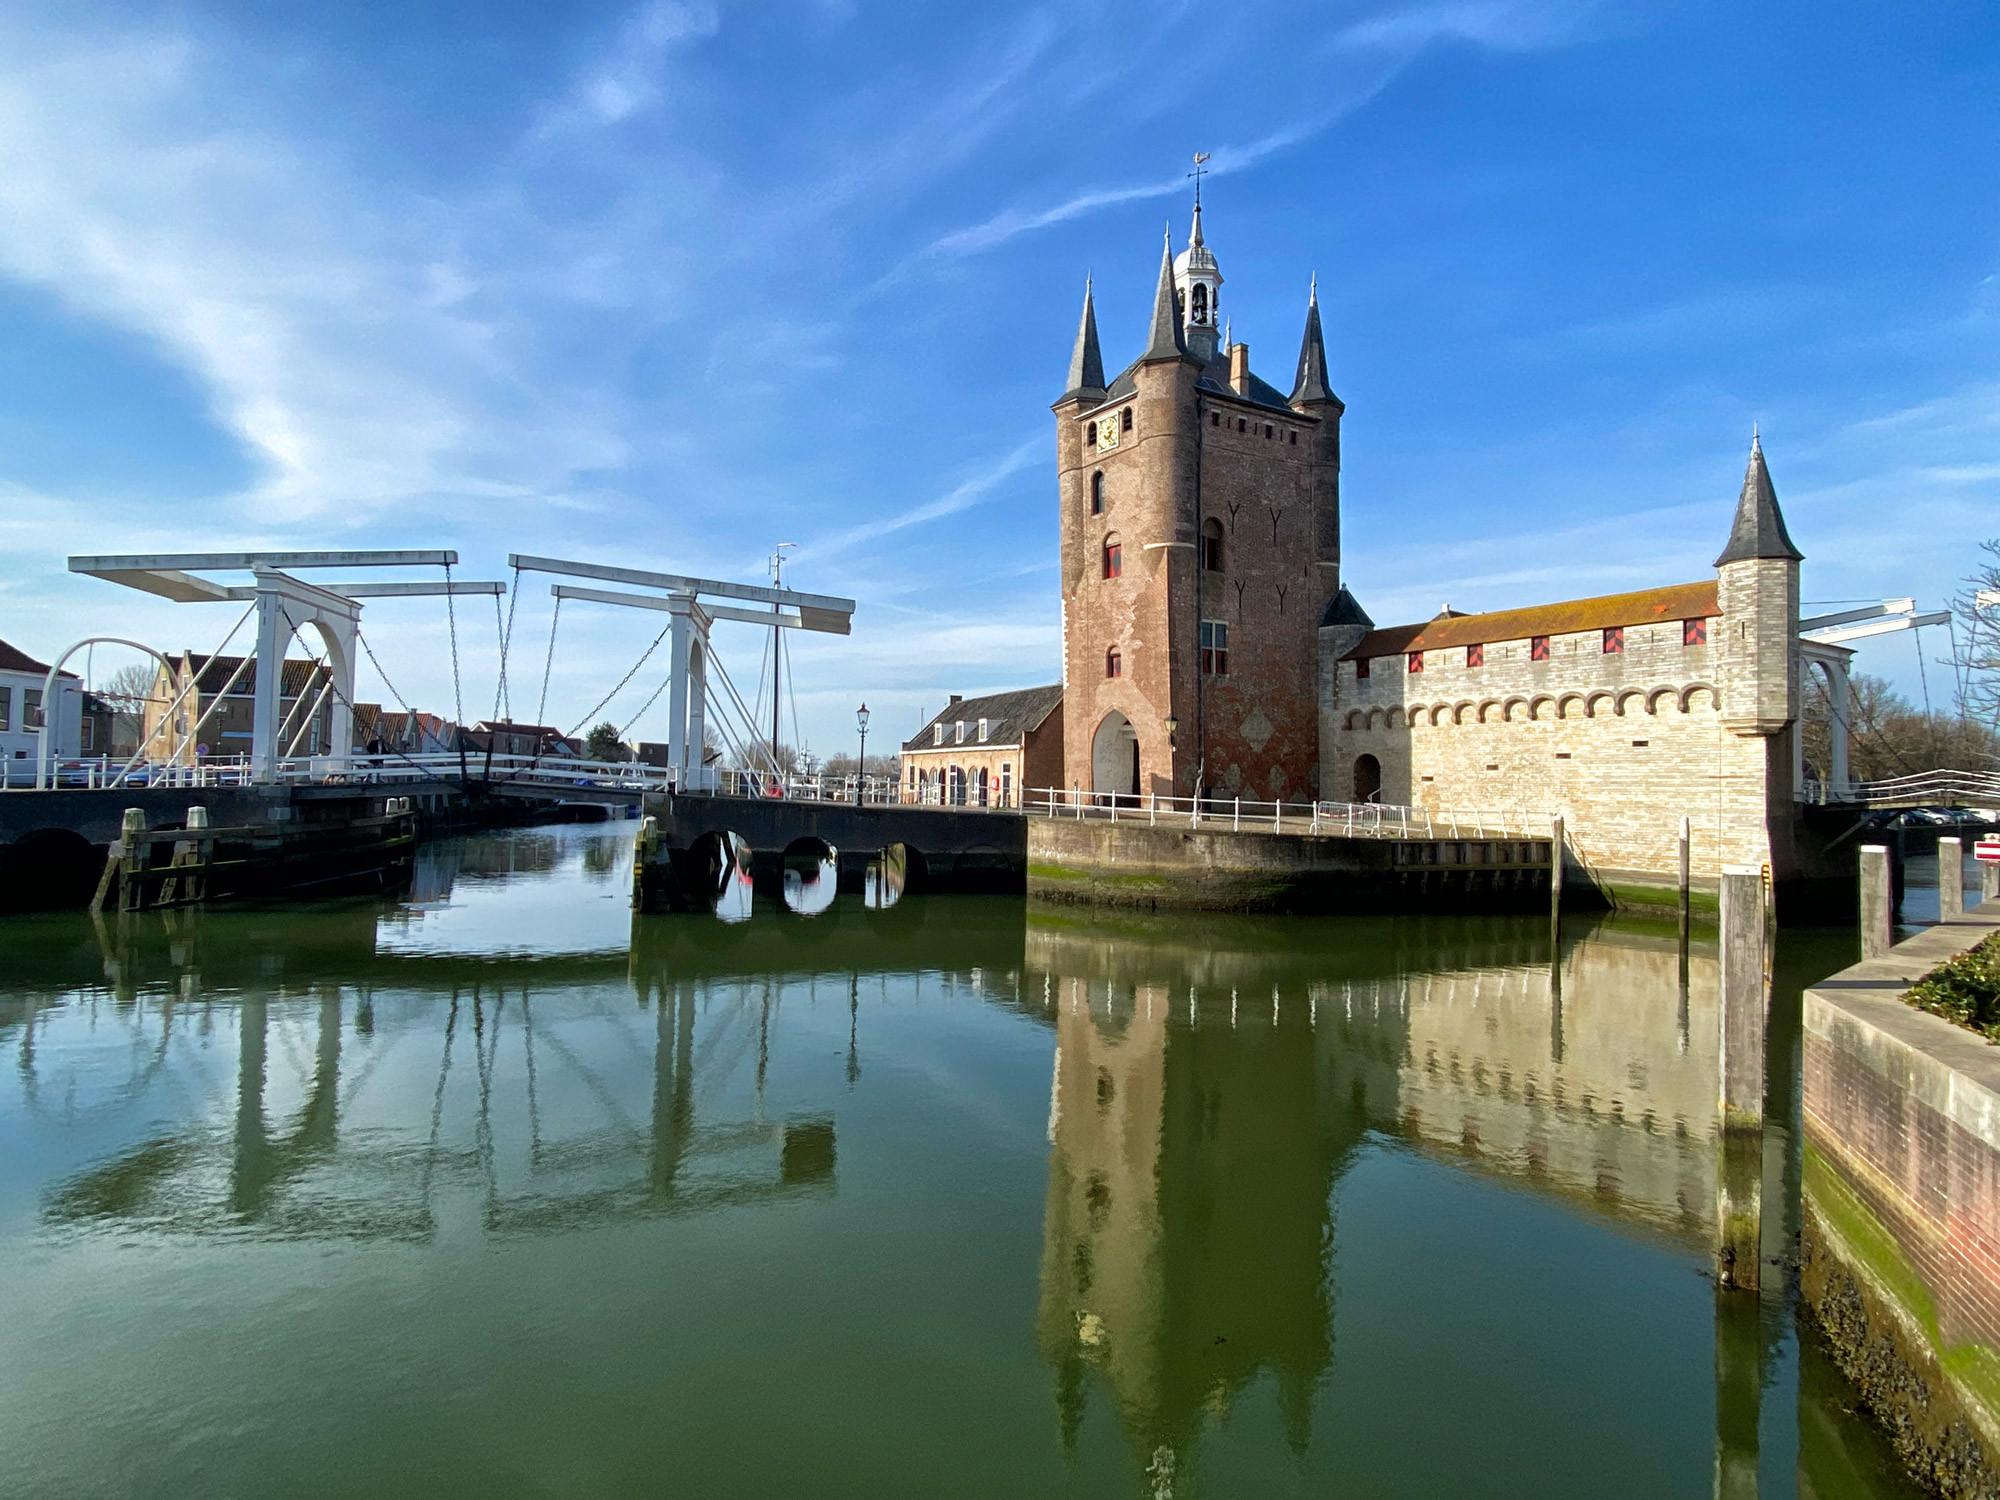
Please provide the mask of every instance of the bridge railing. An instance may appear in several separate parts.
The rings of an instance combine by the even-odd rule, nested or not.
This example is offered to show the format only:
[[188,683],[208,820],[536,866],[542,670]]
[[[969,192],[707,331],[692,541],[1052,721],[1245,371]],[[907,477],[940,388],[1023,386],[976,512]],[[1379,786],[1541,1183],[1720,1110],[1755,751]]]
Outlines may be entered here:
[[1946,804],[2000,807],[2000,772],[1937,769],[1905,776],[1851,784],[1845,794],[1831,799],[1841,802],[1879,806],[1900,806],[1913,807]]
[[1373,803],[1289,802],[1228,797],[1188,797],[1087,792],[1075,789],[1043,788],[1026,793],[1027,812],[1037,817],[1132,821],[1155,825],[1182,825],[1214,831],[1248,831],[1394,839],[1511,838],[1547,838],[1551,832],[1552,816],[1520,809],[1434,811],[1423,807]]
[[[252,781],[248,756],[209,756],[186,762],[143,762],[133,767],[127,755],[53,759],[42,763],[48,789],[87,790],[240,786]],[[0,791],[31,791],[37,789],[37,767],[32,760],[0,761]]]

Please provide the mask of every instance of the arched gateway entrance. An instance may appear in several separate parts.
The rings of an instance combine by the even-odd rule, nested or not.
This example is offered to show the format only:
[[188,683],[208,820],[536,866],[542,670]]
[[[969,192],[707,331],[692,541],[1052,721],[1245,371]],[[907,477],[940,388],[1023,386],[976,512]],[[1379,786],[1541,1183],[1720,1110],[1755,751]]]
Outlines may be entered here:
[[1113,709],[1100,723],[1092,739],[1092,790],[1100,796],[1135,797],[1139,789],[1139,747],[1135,729],[1123,713]]

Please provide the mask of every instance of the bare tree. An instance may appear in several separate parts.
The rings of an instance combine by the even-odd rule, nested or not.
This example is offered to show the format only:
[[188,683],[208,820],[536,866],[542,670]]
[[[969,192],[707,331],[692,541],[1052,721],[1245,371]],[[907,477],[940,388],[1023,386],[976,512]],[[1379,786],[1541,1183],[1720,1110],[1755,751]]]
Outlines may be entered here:
[[149,704],[169,701],[157,692],[158,672],[156,666],[125,663],[109,673],[97,692],[112,708],[112,749],[114,753],[128,754],[137,748],[143,733],[144,718]]
[[1960,625],[1954,639],[1956,667],[1960,675],[1966,715],[2000,731],[2000,539],[1991,539],[1981,545],[1988,561],[1976,566],[1953,601]]
[[[1938,769],[1977,770],[1990,768],[2000,756],[2000,733],[1980,722],[1954,714],[1924,712],[1880,678],[1858,673],[1851,680],[1852,701],[1843,713],[1848,725],[1850,776],[1860,782],[1897,778]],[[1830,774],[1830,712],[1822,679],[1815,673],[1808,676],[1803,730],[1805,759],[1822,781]]]

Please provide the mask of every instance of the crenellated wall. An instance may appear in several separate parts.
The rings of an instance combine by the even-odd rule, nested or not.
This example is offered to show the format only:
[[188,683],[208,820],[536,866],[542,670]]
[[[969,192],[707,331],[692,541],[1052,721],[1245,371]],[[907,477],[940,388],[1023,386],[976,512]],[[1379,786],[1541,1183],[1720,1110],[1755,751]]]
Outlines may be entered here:
[[[1690,820],[1691,884],[1712,891],[1726,863],[1764,864],[1773,858],[1768,822],[1775,761],[1789,762],[1789,728],[1774,736],[1737,733],[1727,725],[1718,649],[1706,639],[1687,644],[1684,620],[1676,619],[1625,626],[1621,651],[1606,653],[1602,627],[1550,635],[1547,660],[1532,660],[1530,639],[1483,642],[1483,661],[1469,665],[1467,647],[1426,650],[1415,672],[1407,653],[1370,658],[1366,677],[1355,659],[1321,664],[1322,797],[1413,805],[1437,812],[1512,811],[1564,816],[1573,878],[1586,878],[1615,897],[1675,886],[1681,819]],[[1728,629],[1728,616],[1707,620],[1710,638]]]

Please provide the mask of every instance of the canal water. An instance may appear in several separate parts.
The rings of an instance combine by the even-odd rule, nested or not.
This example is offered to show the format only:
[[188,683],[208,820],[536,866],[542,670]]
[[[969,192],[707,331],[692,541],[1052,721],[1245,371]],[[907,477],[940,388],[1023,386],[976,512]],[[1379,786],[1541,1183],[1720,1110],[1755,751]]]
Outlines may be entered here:
[[[726,919],[629,916],[630,826],[514,831],[430,847],[405,899],[93,919],[72,913],[0,923],[0,1495],[1293,1496],[1901,1496],[1909,1493],[1771,1270],[1763,1296],[1718,1300],[1709,1278],[1716,1050],[1712,935],[1683,960],[1670,928],[1510,919],[1149,919],[1033,909],[1014,899],[903,896],[875,871],[864,899],[789,870],[781,893],[725,883]],[[1786,935],[1778,960],[1766,1253],[1784,1255],[1795,1229],[1798,987],[1848,960],[1852,936]]]

